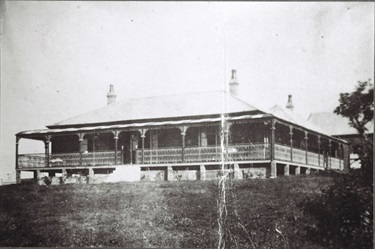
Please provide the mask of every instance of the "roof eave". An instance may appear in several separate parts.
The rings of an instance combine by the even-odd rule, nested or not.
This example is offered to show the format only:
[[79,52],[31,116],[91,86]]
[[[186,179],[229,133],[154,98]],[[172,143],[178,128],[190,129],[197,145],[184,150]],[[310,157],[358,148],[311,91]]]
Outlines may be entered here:
[[254,110],[250,111],[235,112],[225,113],[218,113],[214,114],[198,115],[187,116],[173,117],[165,117],[150,119],[123,120],[106,122],[87,123],[75,124],[53,125],[51,125],[45,126],[49,129],[62,129],[69,128],[90,127],[108,125],[131,124],[131,123],[144,122],[154,122],[169,121],[173,121],[187,119],[195,119],[210,118],[219,117],[223,114],[228,115],[235,115],[233,116],[241,115],[252,114],[251,115],[263,113],[265,113],[259,110]]
[[[99,132],[104,130],[119,129],[127,129],[129,128],[134,129],[138,129],[143,127],[162,126],[169,126],[195,124],[207,122],[221,122],[221,117],[215,117],[213,118],[209,118],[193,119],[170,121],[165,121],[142,123],[135,123],[115,125],[96,126],[90,127],[77,127],[73,128],[51,129],[24,131],[17,133],[16,136],[22,138],[28,138],[42,140],[49,135],[53,135],[76,134],[82,132]],[[235,121],[239,120],[250,119],[257,120],[268,119],[272,116],[269,114],[251,114],[246,115],[242,115],[238,116],[226,117],[227,119]]]
[[319,134],[327,138],[330,138],[334,140],[338,140],[343,143],[347,144],[349,143],[345,140],[335,137],[334,136],[336,135],[330,135],[323,133],[322,132],[313,130],[298,124],[292,122],[287,120],[285,120],[272,114],[271,114],[274,118],[282,121],[293,125],[304,129],[314,133]]

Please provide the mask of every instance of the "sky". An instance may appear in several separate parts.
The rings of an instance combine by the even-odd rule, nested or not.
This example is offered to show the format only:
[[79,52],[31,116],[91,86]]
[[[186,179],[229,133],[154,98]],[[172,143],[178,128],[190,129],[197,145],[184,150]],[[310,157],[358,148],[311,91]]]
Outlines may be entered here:
[[[106,105],[106,95],[110,84],[114,84],[117,100],[204,91],[227,90],[232,68],[236,69],[240,90],[239,98],[265,111],[275,104],[285,107],[288,94],[292,94],[296,112],[306,118],[313,112],[331,112],[338,104],[339,92],[353,92],[356,82],[374,79],[374,2],[165,2],[15,1],[2,1],[1,12],[1,158],[0,177],[5,181],[14,180],[15,170],[15,133],[26,130],[42,129],[46,126]],[[43,152],[44,146],[42,142],[33,143],[21,138],[20,153]]]

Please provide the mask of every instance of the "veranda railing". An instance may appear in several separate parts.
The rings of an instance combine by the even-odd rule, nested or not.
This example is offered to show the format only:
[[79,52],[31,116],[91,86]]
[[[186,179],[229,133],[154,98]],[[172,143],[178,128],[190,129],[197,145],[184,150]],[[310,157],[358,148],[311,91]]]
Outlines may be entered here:
[[[270,159],[270,144],[258,143],[256,144],[239,144],[229,145],[227,149],[223,149],[219,146],[193,147],[188,147],[184,149],[184,162],[190,163],[199,162],[221,162],[221,153],[224,153],[224,159],[232,161],[259,160]],[[161,148],[157,149],[144,149],[143,164],[182,163],[182,148]],[[82,153],[82,166],[96,166],[115,165],[115,151],[102,151],[96,152]],[[49,167],[55,167],[63,166],[66,167],[73,167],[80,166],[80,153],[65,153],[61,154],[51,154],[49,160]],[[343,160],[336,158],[325,158],[321,153],[320,157],[317,153],[307,152],[307,164],[310,165],[336,169],[343,169]],[[26,154],[18,156],[18,164],[19,168],[41,168],[47,166],[45,155],[43,152],[36,154]],[[291,147],[277,144],[275,146],[275,159],[291,162]],[[293,162],[306,164],[306,151],[293,148],[292,153]],[[142,150],[136,150],[137,163],[142,163]],[[117,151],[117,164],[122,164],[121,151]]]
[[[94,152],[82,153],[82,166],[96,166],[115,165],[115,151],[100,151],[98,152]],[[80,166],[80,153],[60,153],[58,154],[50,154],[49,163],[49,167],[55,167],[62,166],[71,167]],[[43,153],[36,154],[26,154],[18,156],[18,164],[19,168],[28,168],[45,167],[47,166],[45,154]],[[121,160],[121,153],[119,150],[117,153],[117,163],[120,164]]]
[[[192,163],[193,162],[217,162],[221,161],[221,153],[224,153],[226,160],[242,161],[245,160],[262,160],[270,158],[270,148],[268,144],[260,143],[258,144],[241,144],[229,145],[227,149],[223,149],[219,146],[191,147],[186,147],[184,150],[184,162]],[[182,162],[182,148],[160,148],[156,149],[144,149],[144,164],[170,163],[178,163]],[[137,150],[137,158],[138,162],[142,162],[142,150]]]
[[[275,144],[275,159],[291,162],[290,161],[303,164],[306,164],[306,151],[300,149],[292,148],[292,152],[290,146],[281,145],[279,144]],[[341,169],[343,168],[343,160],[338,158],[333,157],[329,158],[324,156],[325,155],[307,151],[307,164],[310,165],[324,167],[324,168]],[[291,159],[292,156],[292,161]]]

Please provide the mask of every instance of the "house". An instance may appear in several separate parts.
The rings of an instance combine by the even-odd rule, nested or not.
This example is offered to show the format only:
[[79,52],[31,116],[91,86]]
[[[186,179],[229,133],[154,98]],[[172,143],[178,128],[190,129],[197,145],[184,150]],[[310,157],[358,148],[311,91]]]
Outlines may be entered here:
[[[48,129],[24,131],[16,134],[16,166],[17,182],[20,182],[20,171],[32,171],[36,179],[40,179],[43,174],[48,174],[53,183],[58,181],[67,182],[76,176],[89,182],[103,181],[142,180],[207,180],[219,178],[223,172],[220,167],[224,166],[226,174],[235,179],[252,178],[273,178],[283,175],[308,174],[312,171],[331,169],[343,170],[349,167],[347,141],[329,135],[307,122],[297,118],[292,111],[291,95],[286,109],[276,106],[269,111],[263,111],[238,98],[239,84],[236,77],[236,71],[232,69],[232,76],[229,84],[230,92],[222,91],[195,93],[122,100],[117,102],[113,84],[107,94],[108,106],[47,126]],[[18,154],[18,148],[23,138],[43,141],[45,145],[45,152],[40,154]]]
[[[331,136],[339,138],[348,141],[349,145],[350,163],[350,168],[360,168],[360,163],[358,160],[358,150],[362,150],[362,139],[360,135],[357,130],[349,125],[349,119],[333,113],[327,112],[322,112],[320,113],[311,113],[309,116],[308,121],[318,127],[324,128]],[[373,141],[374,122],[372,121],[365,126],[367,130],[365,133],[370,141]]]

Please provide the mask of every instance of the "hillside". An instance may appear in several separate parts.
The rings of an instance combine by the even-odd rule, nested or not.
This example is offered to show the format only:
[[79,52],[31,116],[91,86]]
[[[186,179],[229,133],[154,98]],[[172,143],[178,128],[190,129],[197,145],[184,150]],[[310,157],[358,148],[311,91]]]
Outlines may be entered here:
[[[211,181],[197,182],[149,182],[84,185],[38,186],[29,184],[4,186],[0,188],[0,246],[77,247],[119,247],[142,248],[160,247],[187,248],[216,248],[218,240],[217,182]],[[227,248],[320,248],[306,237],[306,227],[310,224],[307,218],[303,216],[299,205],[305,197],[320,194],[320,189],[328,186],[333,180],[328,177],[310,175],[294,177],[262,180],[241,180],[227,182],[227,215],[225,229]]]

